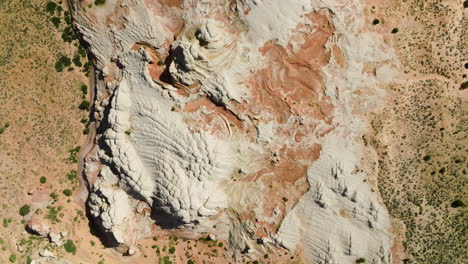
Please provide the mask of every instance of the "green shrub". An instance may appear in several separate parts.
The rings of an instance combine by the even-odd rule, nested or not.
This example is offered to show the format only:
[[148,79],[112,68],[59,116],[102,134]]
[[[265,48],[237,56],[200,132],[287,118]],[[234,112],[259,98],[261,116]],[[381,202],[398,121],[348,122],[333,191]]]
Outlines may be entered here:
[[22,216],[23,216],[27,215],[30,211],[30,206],[26,204],[22,206],[19,210],[19,214]]
[[72,195],[72,191],[69,189],[65,189],[64,191],[63,189],[63,194],[67,196],[71,196]]
[[66,27],[65,26],[64,32],[63,30],[61,38],[62,36],[63,41],[71,43],[72,41],[77,39],[77,37],[71,25],[70,25]]
[[366,259],[361,257],[362,258],[358,258],[356,261],[356,263],[365,263],[366,261]]
[[87,95],[88,91],[88,86],[86,84],[82,84],[80,88],[83,95]]
[[76,247],[73,241],[71,240],[67,240],[65,244],[64,242],[64,245],[63,245],[65,249],[68,253],[76,253],[77,248]]
[[196,263],[192,260],[190,258],[187,262],[187,264],[194,264]]
[[57,4],[55,2],[49,1],[46,5],[46,11],[50,13],[51,14],[53,14],[54,13],[56,8],[57,8]]
[[468,0],[465,0],[463,4],[464,8],[468,8]]
[[80,103],[79,108],[81,110],[89,110],[90,106],[90,102],[88,100],[84,100]]
[[15,254],[11,254],[13,255],[10,255],[9,260],[12,264],[13,263],[15,262],[17,258]]
[[40,182],[41,184],[45,184],[47,180],[45,176],[41,176],[40,178]]
[[380,23],[379,19],[374,19],[372,23],[374,25],[376,25]]
[[58,201],[58,195],[54,192],[53,191],[50,195],[50,196],[54,201]]
[[95,0],[95,2],[94,2],[96,6],[103,6],[105,4],[105,0]]
[[55,64],[55,68],[57,72],[62,72],[65,67],[69,67],[71,64],[71,60],[67,57],[63,55],[61,55],[58,59],[56,63]]
[[452,208],[464,207],[465,205],[463,201],[459,200],[456,200],[452,202],[451,205]]
[[78,53],[81,57],[85,58],[86,56],[86,50],[81,46],[79,46],[78,49]]
[[82,147],[78,146],[70,150],[69,151],[70,155],[67,159],[68,163],[77,163],[77,154],[80,150],[81,148]]
[[64,17],[64,21],[65,21],[67,25],[71,25],[71,17],[69,15],[65,15]]
[[468,81],[463,82],[460,86],[460,90],[464,90],[464,89],[468,88]]
[[9,121],[8,123],[7,121],[4,125],[5,128],[8,128],[10,125]]
[[393,28],[391,32],[392,34],[396,34],[398,32],[398,28]]
[[60,24],[60,18],[58,17],[52,17],[51,20],[52,24],[57,28],[59,28]]
[[80,67],[82,66],[82,64],[80,60],[80,55],[76,54],[73,58],[73,60],[72,60],[75,65],[75,66]]
[[174,254],[176,250],[174,247],[170,247],[168,251],[170,254]]
[[0,127],[0,134],[3,134],[5,130],[5,128],[4,127]]

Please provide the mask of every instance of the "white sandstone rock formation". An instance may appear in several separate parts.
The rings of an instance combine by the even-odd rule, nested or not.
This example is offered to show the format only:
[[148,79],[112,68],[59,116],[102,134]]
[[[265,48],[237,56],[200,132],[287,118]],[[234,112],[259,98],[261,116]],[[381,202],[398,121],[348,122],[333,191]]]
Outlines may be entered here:
[[297,0],[181,1],[180,5],[169,5],[164,1],[107,0],[105,6],[88,8],[86,2],[72,1],[75,24],[95,60],[96,88],[94,112],[97,130],[94,147],[86,156],[84,171],[90,192],[87,205],[94,220],[109,239],[111,245],[132,253],[138,240],[151,235],[155,224],[161,228],[189,229],[194,233],[207,232],[228,241],[234,255],[244,251],[252,256],[280,246],[293,250],[299,246],[303,249],[305,260],[310,263],[348,263],[360,256],[378,263],[390,263],[392,239],[388,215],[379,198],[366,181],[366,172],[358,170],[362,149],[359,139],[366,129],[361,116],[384,104],[383,96],[378,84],[390,82],[400,75],[394,53],[381,36],[365,26],[364,3],[360,0]]

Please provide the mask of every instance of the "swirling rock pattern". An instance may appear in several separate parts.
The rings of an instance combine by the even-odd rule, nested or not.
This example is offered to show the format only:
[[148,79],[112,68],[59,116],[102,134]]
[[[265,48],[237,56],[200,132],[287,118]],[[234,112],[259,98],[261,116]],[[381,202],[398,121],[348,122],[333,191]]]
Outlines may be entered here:
[[[365,128],[360,116],[382,103],[378,77],[365,71],[371,63],[394,69],[398,68],[393,51],[377,33],[369,32],[364,25],[363,5],[359,0],[347,1],[332,0],[270,1],[239,0],[235,1],[157,1],[108,0],[103,7],[86,8],[86,1],[74,1],[72,8],[76,18],[75,23],[95,59],[96,93],[94,112],[97,127],[94,148],[87,154],[84,171],[90,190],[88,205],[91,215],[114,246],[133,253],[138,239],[150,236],[158,228],[190,230],[194,233],[209,232],[228,242],[234,256],[242,251],[252,256],[280,246],[290,249],[302,246],[305,261],[313,263],[344,263],[360,256],[382,263],[390,263],[389,249],[392,244],[388,215],[368,183],[362,181],[368,176],[363,172],[356,172],[362,150],[357,139]],[[214,229],[216,223],[227,227]]]

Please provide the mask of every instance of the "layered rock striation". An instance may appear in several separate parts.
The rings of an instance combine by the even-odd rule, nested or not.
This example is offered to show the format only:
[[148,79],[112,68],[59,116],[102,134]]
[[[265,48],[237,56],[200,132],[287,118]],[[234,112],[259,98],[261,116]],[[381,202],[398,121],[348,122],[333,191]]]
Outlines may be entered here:
[[111,245],[132,253],[138,240],[149,236],[159,229],[185,230],[195,235],[209,232],[228,242],[234,256],[242,252],[254,257],[277,247],[291,249],[302,248],[306,263],[346,263],[360,257],[379,263],[390,263],[392,240],[387,212],[367,179],[373,177],[358,167],[363,149],[360,137],[365,130],[363,115],[384,104],[384,95],[378,85],[394,79],[399,73],[394,53],[383,37],[365,26],[364,5],[361,1],[320,0],[283,1],[279,0],[263,1],[244,0],[230,1],[107,0],[104,6],[89,6],[91,1],[72,1],[75,25],[94,58],[96,91],[93,112],[96,128],[94,145],[85,157],[84,174],[90,192],[87,203],[90,214],[109,240]]

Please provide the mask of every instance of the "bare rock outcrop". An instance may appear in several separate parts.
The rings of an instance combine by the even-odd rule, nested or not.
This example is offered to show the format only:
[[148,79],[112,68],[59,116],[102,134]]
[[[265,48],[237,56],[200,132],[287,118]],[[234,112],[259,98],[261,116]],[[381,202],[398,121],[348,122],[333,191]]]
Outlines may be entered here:
[[[178,4],[169,4],[165,1],[143,1],[115,0],[98,7],[87,8],[86,1],[74,1],[72,6],[76,26],[95,60],[96,90],[93,115],[96,123],[94,146],[85,157],[84,170],[90,193],[87,203],[91,215],[112,246],[132,255],[139,239],[150,236],[155,228],[189,230],[194,234],[209,233],[228,242],[233,255],[243,254],[259,255],[269,249],[282,246],[292,250],[301,245],[306,261],[313,263],[345,263],[359,257],[390,264],[390,249],[392,243],[388,214],[365,179],[372,176],[356,169],[363,149],[358,139],[365,129],[361,116],[379,107],[385,101],[378,85],[397,76],[398,65],[393,51],[379,34],[365,27],[363,4],[360,0],[348,1],[250,1],[182,1]],[[368,67],[379,67],[377,77]],[[395,71],[389,76],[386,69]]]

